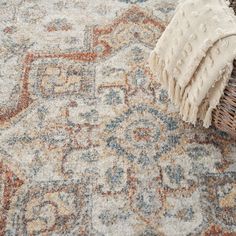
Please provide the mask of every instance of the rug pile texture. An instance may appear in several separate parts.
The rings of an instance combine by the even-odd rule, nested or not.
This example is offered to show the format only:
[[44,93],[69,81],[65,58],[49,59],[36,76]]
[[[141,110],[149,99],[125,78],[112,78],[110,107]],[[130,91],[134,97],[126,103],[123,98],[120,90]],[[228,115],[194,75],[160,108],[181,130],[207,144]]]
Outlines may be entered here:
[[236,236],[236,144],[229,136],[214,129],[203,129],[198,125],[194,127],[181,121],[180,117],[168,99],[166,90],[162,89],[147,66],[147,60],[151,51],[173,15],[178,2],[155,0],[0,0],[0,7],[0,236],[7,236],[186,236]]

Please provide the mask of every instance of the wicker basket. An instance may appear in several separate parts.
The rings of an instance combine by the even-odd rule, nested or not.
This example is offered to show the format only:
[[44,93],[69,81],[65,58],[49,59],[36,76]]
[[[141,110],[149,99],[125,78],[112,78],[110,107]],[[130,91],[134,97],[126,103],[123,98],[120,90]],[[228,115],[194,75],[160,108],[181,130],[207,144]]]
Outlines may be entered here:
[[[232,74],[232,78],[229,82],[226,88],[225,88],[223,96],[222,96],[219,104],[217,107],[213,112],[213,122],[214,126],[218,128],[220,130],[225,132],[229,134],[234,138],[236,139],[236,58],[234,61],[234,68]],[[230,5],[234,10],[236,14],[236,0],[232,0],[230,1],[231,3]]]
[[236,14],[236,0],[230,0],[230,8],[231,6],[234,10]]

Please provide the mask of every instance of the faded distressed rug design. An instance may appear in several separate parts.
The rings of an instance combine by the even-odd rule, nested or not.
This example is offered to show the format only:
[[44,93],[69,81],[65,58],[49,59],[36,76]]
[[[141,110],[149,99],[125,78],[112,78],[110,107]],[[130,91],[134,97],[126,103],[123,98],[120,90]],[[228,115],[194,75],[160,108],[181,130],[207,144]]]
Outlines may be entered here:
[[208,130],[184,124],[170,103],[165,92],[156,81],[146,65],[147,60],[158,39],[173,15],[177,1],[165,0],[0,0],[0,215],[0,236],[52,235],[57,236],[185,236],[232,236],[236,235],[236,144],[227,135],[212,128]]

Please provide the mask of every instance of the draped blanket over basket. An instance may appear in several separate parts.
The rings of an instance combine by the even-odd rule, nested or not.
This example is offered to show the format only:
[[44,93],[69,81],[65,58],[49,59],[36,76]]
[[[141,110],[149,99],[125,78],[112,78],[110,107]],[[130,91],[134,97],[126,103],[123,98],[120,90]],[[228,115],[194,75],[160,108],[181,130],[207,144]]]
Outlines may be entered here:
[[186,0],[180,2],[177,8],[174,16],[159,40],[155,48],[151,53],[148,62],[151,70],[164,87],[168,90],[168,94],[173,103],[179,108],[183,120],[195,124],[198,118],[202,120],[204,127],[210,127],[212,118],[212,112],[216,107],[230,78],[233,67],[233,62],[236,57],[236,18],[232,9],[228,7],[229,3],[225,0]]

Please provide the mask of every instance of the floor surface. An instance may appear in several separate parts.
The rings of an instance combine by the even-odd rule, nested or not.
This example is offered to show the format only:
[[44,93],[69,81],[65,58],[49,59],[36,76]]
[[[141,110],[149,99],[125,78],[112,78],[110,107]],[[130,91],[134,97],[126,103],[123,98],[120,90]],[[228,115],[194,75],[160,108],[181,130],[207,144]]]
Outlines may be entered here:
[[0,235],[9,236],[47,235],[58,236],[88,236],[191,236],[231,236],[236,235],[236,143],[227,135],[212,128],[207,130],[199,126],[194,127],[181,121],[175,109],[170,103],[165,92],[146,66],[148,56],[174,13],[177,1],[143,0],[0,0]]

